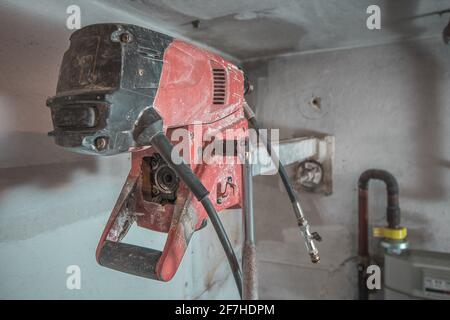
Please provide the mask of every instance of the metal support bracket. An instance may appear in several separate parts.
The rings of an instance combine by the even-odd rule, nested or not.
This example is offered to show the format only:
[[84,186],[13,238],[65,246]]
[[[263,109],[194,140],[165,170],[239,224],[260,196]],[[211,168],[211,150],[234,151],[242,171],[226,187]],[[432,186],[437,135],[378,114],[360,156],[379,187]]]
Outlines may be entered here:
[[[323,137],[306,137],[283,140],[278,143],[272,142],[273,149],[277,151],[280,159],[284,166],[295,165],[296,177],[294,181],[294,187],[308,191],[321,194],[328,195],[332,195],[332,172],[334,159],[335,139],[333,136],[325,136]],[[322,177],[315,187],[311,188],[303,186],[299,176],[299,166],[305,161],[313,161],[319,164],[322,170]],[[260,175],[270,175],[276,173],[276,169],[263,145],[259,144],[255,152],[256,163],[253,164],[253,176]]]

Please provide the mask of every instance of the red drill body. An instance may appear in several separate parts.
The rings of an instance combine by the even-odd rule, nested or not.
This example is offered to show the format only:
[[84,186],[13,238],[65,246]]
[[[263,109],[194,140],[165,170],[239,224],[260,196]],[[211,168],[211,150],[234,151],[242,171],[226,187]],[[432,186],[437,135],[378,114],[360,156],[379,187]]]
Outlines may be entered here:
[[[244,92],[244,79],[242,71],[219,56],[176,39],[169,45],[164,54],[161,78],[153,106],[164,120],[164,131],[174,144],[180,142],[173,138],[172,133],[181,128],[189,132],[189,140],[183,142],[189,145],[190,154],[186,157],[191,168],[210,193],[210,197],[218,212],[228,208],[242,208],[242,169],[237,153],[213,156],[222,158],[218,164],[205,164],[203,158],[198,159],[198,149],[205,150],[209,144],[226,145],[226,130],[231,129],[234,134],[232,139],[237,142],[231,145],[239,145],[247,135],[247,121],[243,114]],[[155,266],[156,280],[169,281],[176,273],[194,231],[202,227],[206,221],[207,215],[203,207],[184,184],[180,181],[174,203],[157,203],[151,201],[152,184],[148,177],[152,168],[151,158],[155,152],[151,146],[143,148],[132,148],[132,165],[129,175],[100,240],[97,250],[97,258],[100,262],[100,253],[106,241],[118,242],[124,237],[132,223],[136,222],[141,227],[160,232],[168,233],[166,244]],[[203,137],[217,137],[223,135],[222,140],[204,141]]]

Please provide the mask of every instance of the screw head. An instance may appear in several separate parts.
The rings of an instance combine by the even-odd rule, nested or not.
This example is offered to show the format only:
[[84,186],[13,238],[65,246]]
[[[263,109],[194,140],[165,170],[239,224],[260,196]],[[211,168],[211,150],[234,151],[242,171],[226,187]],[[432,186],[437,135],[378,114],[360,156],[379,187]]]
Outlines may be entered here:
[[97,137],[94,142],[95,147],[98,151],[102,151],[107,148],[108,142],[108,138],[106,137]]
[[130,43],[132,39],[131,35],[130,34],[125,32],[120,35],[120,41],[123,43]]

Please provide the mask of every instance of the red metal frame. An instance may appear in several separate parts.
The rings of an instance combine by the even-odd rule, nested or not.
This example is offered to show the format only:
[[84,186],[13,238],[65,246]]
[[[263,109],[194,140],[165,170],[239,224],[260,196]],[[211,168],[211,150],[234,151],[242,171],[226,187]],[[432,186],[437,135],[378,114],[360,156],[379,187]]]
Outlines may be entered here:
[[[164,63],[158,91],[153,106],[163,118],[166,135],[170,138],[175,129],[184,128],[192,133],[204,135],[216,136],[218,132],[223,132],[227,129],[234,129],[235,136],[232,140],[243,141],[248,134],[248,125],[243,113],[244,79],[242,72],[235,66],[216,55],[176,39],[167,49],[164,55]],[[117,242],[123,239],[133,222],[144,228],[155,231],[168,233],[166,244],[156,267],[157,279],[163,281],[169,281],[175,274],[181,262],[193,232],[201,228],[207,218],[207,214],[199,202],[181,181],[177,194],[176,203],[163,205],[146,201],[142,195],[144,158],[152,155],[155,151],[151,148],[133,150],[131,170],[104,230],[97,248],[97,261],[102,247],[106,240]],[[215,205],[217,212],[229,208],[242,208],[242,167],[236,154],[224,155],[227,159],[220,164],[199,164],[189,163],[192,169],[210,193],[211,200]],[[226,92],[224,105],[213,104],[213,68],[224,68],[226,75]],[[197,147],[191,139],[189,143],[190,152],[189,159],[193,157]],[[195,129],[196,124],[201,124],[199,132]],[[209,143],[204,141],[202,148],[206,147]]]

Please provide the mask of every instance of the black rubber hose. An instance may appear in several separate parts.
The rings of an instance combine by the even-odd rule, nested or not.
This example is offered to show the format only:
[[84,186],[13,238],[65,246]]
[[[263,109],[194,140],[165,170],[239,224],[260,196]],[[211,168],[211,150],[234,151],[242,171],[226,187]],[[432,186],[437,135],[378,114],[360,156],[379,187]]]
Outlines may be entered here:
[[181,180],[186,184],[189,189],[199,201],[200,201],[209,195],[209,191],[205,188],[198,178],[193,172],[189,166],[185,164],[184,160],[178,155],[174,153],[172,156],[173,146],[168,138],[161,132],[151,137],[151,144],[167,163],[176,173]]
[[[294,191],[284,167],[277,155],[272,149],[272,145],[269,137],[262,137],[262,140],[270,157],[275,165],[278,165],[278,173],[280,177],[291,202],[292,207],[297,220],[298,225],[304,238],[307,249],[312,263],[318,263],[320,259],[317,248],[314,243],[314,240],[321,241],[321,237],[316,232],[311,234],[309,224],[306,219],[302,210],[300,204],[297,194]],[[244,107],[245,116],[256,132],[259,139],[261,137],[261,132],[260,127],[253,112],[245,102]]]
[[[274,157],[276,155],[272,155],[272,147],[270,139],[267,137],[265,137],[262,139],[269,155],[273,159],[275,158],[278,163],[278,172],[284,186],[291,202],[294,203],[298,202],[297,196],[291,185],[287,174],[283,165],[278,157]],[[248,120],[257,133],[258,137],[260,137],[260,128],[259,124],[254,116],[248,118]]]
[[241,298],[242,298],[242,285],[243,281],[240,266],[228,237],[219,217],[209,197],[205,197],[201,202],[206,211],[223,247],[232,271],[233,276]]
[[163,121],[159,114],[152,108],[148,108],[143,111],[134,127],[133,133],[133,137],[138,146],[151,145],[161,156],[187,186],[204,208],[210,219],[216,232],[227,257],[229,263],[241,298],[242,298],[242,275],[237,258],[225,230],[215,209],[209,197],[209,192],[204,186],[188,165],[184,161],[177,152],[173,152],[173,146],[170,141],[163,132]]
[[[173,146],[168,138],[161,132],[159,132],[151,137],[150,143],[155,149],[188,187],[199,201],[200,201],[208,215],[211,222],[216,232],[227,257],[229,263],[240,295],[242,299],[242,275],[237,258],[230,241],[212,202],[209,197],[209,192],[204,186],[188,165],[184,163],[183,159],[176,153],[172,154]],[[179,157],[174,159],[173,157]]]

